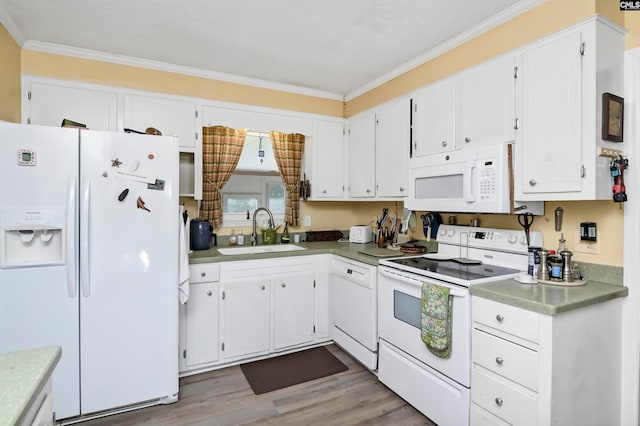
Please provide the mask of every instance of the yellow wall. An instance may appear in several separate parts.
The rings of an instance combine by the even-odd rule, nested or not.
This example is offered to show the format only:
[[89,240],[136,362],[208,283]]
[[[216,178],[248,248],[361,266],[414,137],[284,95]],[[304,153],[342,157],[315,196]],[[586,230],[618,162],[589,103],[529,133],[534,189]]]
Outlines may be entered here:
[[28,50],[23,50],[22,55],[22,73],[34,75],[143,90],[246,104],[342,117],[343,113],[343,102],[267,89],[259,88],[209,79],[162,71],[59,55]]
[[0,25],[0,65],[0,120],[15,122],[19,122],[21,113],[20,102],[20,93],[21,89],[20,82],[20,48],[2,25]]

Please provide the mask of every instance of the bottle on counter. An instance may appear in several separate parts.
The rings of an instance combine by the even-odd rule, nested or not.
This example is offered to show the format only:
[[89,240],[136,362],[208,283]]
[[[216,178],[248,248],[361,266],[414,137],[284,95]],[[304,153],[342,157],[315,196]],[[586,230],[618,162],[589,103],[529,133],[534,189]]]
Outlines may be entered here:
[[285,226],[283,232],[281,236],[281,243],[285,244],[290,242],[290,236],[288,228],[288,223],[285,222]]
[[244,238],[243,229],[241,229],[239,233],[236,236],[236,241],[237,245],[244,245]]
[[237,245],[237,239],[235,231],[235,229],[232,229],[231,233],[228,240],[229,241],[229,245]]

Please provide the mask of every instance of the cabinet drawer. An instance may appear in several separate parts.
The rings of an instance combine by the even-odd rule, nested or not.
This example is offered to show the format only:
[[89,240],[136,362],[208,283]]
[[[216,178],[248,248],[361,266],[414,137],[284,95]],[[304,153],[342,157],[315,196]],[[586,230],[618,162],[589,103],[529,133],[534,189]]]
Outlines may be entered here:
[[527,391],[523,388],[519,388],[505,381],[499,380],[475,369],[472,372],[472,389],[471,398],[474,403],[511,424],[520,426],[537,425],[537,394]]
[[538,391],[538,353],[532,350],[482,331],[474,329],[472,340],[472,357],[473,363],[481,366],[528,388],[535,391]]
[[534,343],[539,343],[539,314],[509,305],[478,297],[472,297],[472,313],[473,321],[516,336]]
[[190,283],[214,282],[220,280],[220,264],[202,263],[204,264],[190,264]]

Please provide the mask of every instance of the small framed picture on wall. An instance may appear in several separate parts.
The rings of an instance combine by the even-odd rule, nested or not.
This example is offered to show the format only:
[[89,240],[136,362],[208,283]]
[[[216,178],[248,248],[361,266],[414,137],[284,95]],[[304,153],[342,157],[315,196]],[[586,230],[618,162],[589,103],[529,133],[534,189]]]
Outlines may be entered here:
[[610,93],[603,93],[602,106],[603,104],[602,123],[602,139],[614,142],[623,142],[623,127],[624,105],[624,99]]

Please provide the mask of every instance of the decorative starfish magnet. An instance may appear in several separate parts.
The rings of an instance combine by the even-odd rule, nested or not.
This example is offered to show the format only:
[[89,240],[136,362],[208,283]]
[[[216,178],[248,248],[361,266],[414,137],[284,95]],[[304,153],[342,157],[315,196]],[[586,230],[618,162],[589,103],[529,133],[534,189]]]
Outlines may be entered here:
[[145,203],[140,196],[137,199],[137,208],[145,210],[148,212],[150,212],[150,210],[149,209],[145,207]]
[[123,163],[117,158],[113,159],[115,160],[111,160],[112,164],[112,167],[116,167],[120,168],[118,167]]

